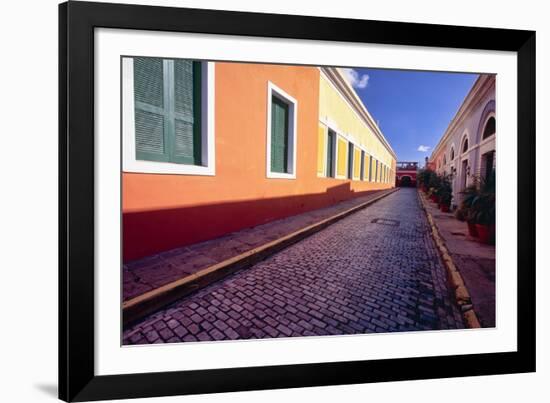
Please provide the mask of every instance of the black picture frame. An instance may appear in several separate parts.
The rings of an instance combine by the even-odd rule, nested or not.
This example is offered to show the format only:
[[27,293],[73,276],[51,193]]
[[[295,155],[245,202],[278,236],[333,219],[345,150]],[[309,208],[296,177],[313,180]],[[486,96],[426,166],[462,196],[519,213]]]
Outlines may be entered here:
[[[78,2],[70,2],[59,5],[59,398],[68,401],[81,401],[329,385],[528,372],[535,370],[535,32],[517,30],[344,19],[118,4]],[[94,372],[94,29],[98,27],[298,39],[510,51],[517,52],[518,82],[517,102],[518,122],[517,132],[518,180],[518,254],[517,269],[518,317],[517,352],[496,353],[293,365],[98,376]]]

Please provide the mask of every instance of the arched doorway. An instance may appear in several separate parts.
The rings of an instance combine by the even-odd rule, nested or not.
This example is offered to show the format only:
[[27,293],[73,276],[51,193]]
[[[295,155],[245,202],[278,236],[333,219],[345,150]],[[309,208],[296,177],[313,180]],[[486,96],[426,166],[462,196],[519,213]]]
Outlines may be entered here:
[[496,134],[496,120],[494,116],[491,116],[487,121],[484,128],[482,136],[482,140],[484,140]]
[[[494,169],[495,161],[495,149],[488,144],[485,144],[484,147],[491,147],[489,150],[485,149],[481,155],[480,173],[480,177],[485,180],[490,177]],[[482,136],[482,141],[489,139],[492,137],[496,136],[496,121],[495,116],[490,116],[487,120],[483,129]],[[492,141],[488,140],[489,144]]]
[[407,175],[403,175],[400,180],[399,182],[399,186],[402,187],[408,187],[412,186],[412,179],[411,177]]
[[465,134],[462,140],[460,150],[460,171],[459,192],[465,189],[468,183],[469,169],[470,171],[468,154],[469,148],[469,139],[467,134]]

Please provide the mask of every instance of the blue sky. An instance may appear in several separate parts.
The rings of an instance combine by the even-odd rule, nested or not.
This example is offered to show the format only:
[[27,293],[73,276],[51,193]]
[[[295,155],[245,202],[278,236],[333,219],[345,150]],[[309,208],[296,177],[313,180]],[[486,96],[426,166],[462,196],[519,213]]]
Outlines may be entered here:
[[424,158],[429,155],[441,137],[470,89],[477,78],[477,74],[410,71],[374,69],[357,69],[345,69],[349,80],[373,117],[377,121],[382,131],[397,155],[399,161],[418,161],[423,164]]

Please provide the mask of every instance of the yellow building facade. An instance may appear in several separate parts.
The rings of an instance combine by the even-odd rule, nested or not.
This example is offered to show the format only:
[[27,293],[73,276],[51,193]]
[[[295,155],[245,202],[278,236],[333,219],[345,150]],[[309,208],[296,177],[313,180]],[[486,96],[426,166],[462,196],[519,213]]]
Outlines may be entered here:
[[324,67],[321,68],[319,91],[319,118],[317,160],[317,176],[371,183],[380,183],[391,184],[395,182],[396,155],[382,133],[365,106],[347,81],[341,69]]

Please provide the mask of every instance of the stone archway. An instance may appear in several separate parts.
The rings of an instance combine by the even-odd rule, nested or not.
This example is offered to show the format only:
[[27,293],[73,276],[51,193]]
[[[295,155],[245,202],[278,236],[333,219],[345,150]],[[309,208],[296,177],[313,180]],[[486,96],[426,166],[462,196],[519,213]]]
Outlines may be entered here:
[[411,187],[412,185],[412,180],[411,176],[407,175],[404,175],[400,177],[399,182],[399,186],[402,187]]
[[[485,106],[481,115],[478,125],[476,136],[476,144],[478,144],[482,141],[482,137],[485,130],[488,122],[491,117],[496,118],[496,105],[494,100],[490,100]],[[495,122],[496,124],[496,119]]]

